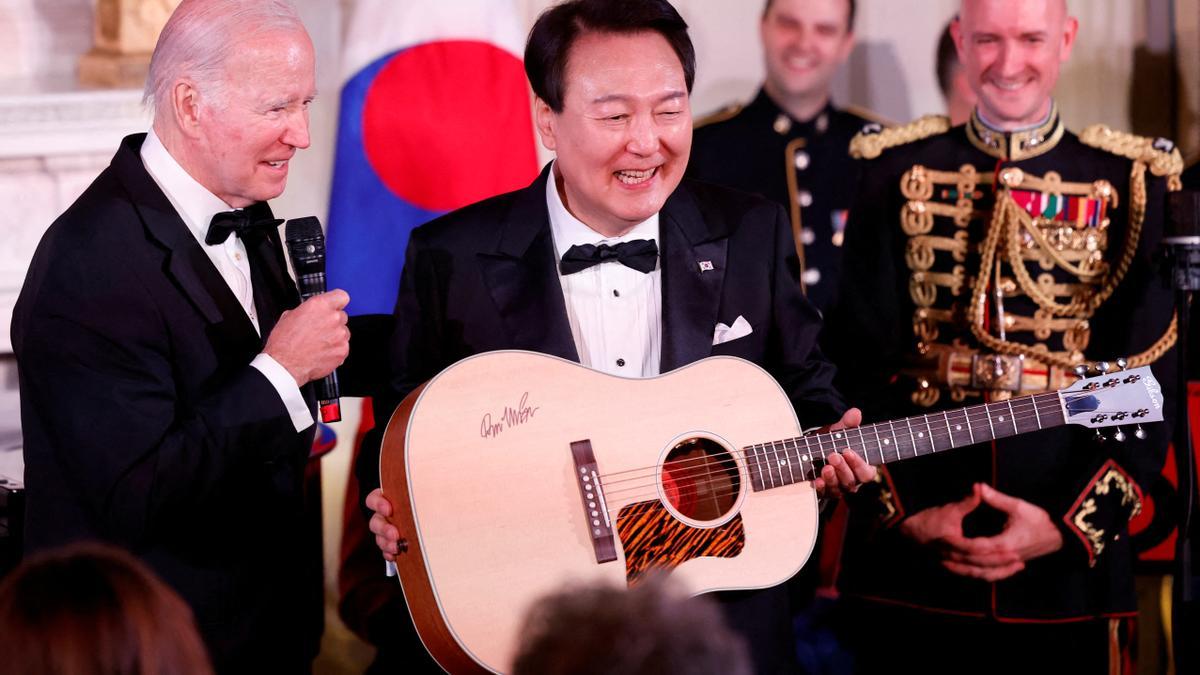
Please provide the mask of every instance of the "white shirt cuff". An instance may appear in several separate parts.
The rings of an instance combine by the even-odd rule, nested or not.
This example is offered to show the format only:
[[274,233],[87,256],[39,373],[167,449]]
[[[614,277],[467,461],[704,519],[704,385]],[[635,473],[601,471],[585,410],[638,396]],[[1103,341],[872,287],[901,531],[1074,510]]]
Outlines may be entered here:
[[287,410],[296,431],[303,431],[314,424],[314,419],[293,376],[273,358],[265,353],[260,353],[252,361],[250,365],[260,371],[268,380],[279,395]]

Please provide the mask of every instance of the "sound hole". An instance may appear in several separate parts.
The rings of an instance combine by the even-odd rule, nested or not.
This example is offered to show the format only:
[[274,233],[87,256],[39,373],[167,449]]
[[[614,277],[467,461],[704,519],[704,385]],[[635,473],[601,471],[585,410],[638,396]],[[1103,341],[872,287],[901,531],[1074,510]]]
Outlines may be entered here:
[[740,481],[736,463],[726,449],[715,441],[705,438],[692,438],[677,444],[668,454],[661,473],[665,495],[673,508],[685,517],[699,521],[717,520],[730,511],[736,503],[740,487]]

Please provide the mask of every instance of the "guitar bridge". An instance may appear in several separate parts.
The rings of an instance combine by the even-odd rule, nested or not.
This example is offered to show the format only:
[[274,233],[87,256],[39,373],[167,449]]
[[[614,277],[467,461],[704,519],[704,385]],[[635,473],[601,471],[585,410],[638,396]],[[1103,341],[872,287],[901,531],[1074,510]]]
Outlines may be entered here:
[[585,519],[588,525],[597,563],[611,562],[617,560],[616,550],[612,527],[594,454],[589,439],[570,443],[575,469],[574,473],[580,492]]

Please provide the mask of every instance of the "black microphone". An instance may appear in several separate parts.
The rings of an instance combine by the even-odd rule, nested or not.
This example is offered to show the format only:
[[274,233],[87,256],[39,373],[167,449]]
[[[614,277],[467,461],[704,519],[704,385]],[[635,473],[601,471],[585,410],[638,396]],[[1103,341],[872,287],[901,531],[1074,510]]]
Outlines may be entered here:
[[[295,272],[302,301],[326,291],[325,259],[325,241],[319,220],[315,216],[288,220],[285,227],[285,238],[288,251]],[[341,420],[338,380],[335,371],[316,383],[316,390],[322,422],[329,423]]]
[[1165,229],[1162,241],[1168,263],[1167,270],[1171,287],[1183,291],[1200,291],[1200,191],[1183,190],[1168,194]]
[[1168,287],[1174,290],[1177,322],[1176,361],[1178,387],[1174,435],[1177,487],[1179,497],[1175,559],[1172,571],[1175,581],[1172,591],[1172,622],[1180,629],[1174,632],[1174,650],[1177,672],[1192,672],[1183,636],[1192,608],[1196,579],[1193,575],[1192,544],[1194,534],[1191,527],[1196,502],[1194,454],[1187,396],[1191,317],[1191,302],[1193,293],[1200,290],[1200,192],[1183,190],[1168,194],[1162,246],[1165,262],[1164,269]]

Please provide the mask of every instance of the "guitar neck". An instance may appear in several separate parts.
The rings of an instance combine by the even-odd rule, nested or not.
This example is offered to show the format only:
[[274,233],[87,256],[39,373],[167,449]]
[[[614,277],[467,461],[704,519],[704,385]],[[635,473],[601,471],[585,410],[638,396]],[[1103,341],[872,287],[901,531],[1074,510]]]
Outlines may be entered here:
[[743,449],[754,490],[758,491],[815,479],[829,455],[851,449],[874,466],[1016,435],[1065,425],[1068,404],[1059,392],[1049,392],[1002,401],[861,426],[857,428],[808,435],[748,446]]

